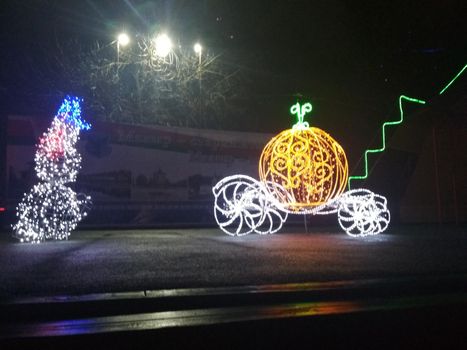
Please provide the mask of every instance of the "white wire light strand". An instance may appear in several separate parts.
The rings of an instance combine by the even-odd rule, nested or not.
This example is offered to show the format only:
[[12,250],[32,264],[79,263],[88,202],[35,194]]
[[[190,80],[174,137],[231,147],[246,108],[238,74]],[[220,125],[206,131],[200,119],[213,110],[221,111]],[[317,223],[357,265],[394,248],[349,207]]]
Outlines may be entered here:
[[260,234],[270,234],[279,231],[287,218],[287,213],[281,209],[276,199],[270,195],[267,187],[279,186],[273,183],[263,183],[245,175],[232,175],[220,180],[213,188],[213,193],[215,197],[214,204],[214,214],[216,221],[219,226],[226,234],[234,236],[242,236],[254,232]]
[[283,203],[288,203],[287,196],[291,195],[278,184],[271,182],[261,182],[245,175],[232,175],[220,180],[213,188],[213,193],[215,197],[214,214],[216,221],[221,229],[226,233],[233,236],[242,236],[253,232],[261,234],[274,233],[281,229],[289,213],[296,214],[326,215],[337,213],[339,225],[351,237],[362,237],[379,234],[387,229],[390,222],[390,213],[387,207],[387,202],[386,198],[367,189],[355,189],[347,192],[323,205],[305,211],[295,212],[288,210]]
[[385,197],[374,193],[367,189],[355,189],[344,193],[339,199],[338,216],[338,221],[342,229],[349,235],[355,237],[364,237],[370,235],[376,235],[386,230],[390,222],[390,213],[387,207],[387,201]]

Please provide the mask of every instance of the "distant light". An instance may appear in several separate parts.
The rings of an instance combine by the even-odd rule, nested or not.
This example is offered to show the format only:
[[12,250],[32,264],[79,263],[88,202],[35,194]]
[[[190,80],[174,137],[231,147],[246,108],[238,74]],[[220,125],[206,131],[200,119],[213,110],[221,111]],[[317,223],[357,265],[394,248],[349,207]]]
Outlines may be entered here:
[[2,212],[6,211],[6,208],[2,207],[0,207],[0,212]]
[[202,50],[202,47],[200,43],[196,43],[194,46],[194,50],[196,54],[201,54]]
[[120,34],[119,34],[117,39],[120,46],[125,46],[129,43],[130,39],[128,35],[126,33],[122,33]]
[[161,34],[156,37],[155,41],[155,45],[156,53],[158,56],[163,58],[167,56],[170,52],[172,48],[172,43],[169,37],[165,34]]

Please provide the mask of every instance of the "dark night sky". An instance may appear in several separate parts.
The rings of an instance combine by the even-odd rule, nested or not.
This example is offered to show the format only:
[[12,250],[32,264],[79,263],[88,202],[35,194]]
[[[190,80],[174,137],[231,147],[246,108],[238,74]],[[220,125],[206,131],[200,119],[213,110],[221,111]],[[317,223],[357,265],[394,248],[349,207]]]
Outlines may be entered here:
[[[357,123],[372,132],[384,120],[396,110],[395,100],[402,93],[421,98],[431,98],[467,61],[467,3],[463,1],[359,1],[329,0],[325,1],[195,0],[82,0],[78,1],[40,0],[17,1],[3,0],[0,15],[1,29],[0,46],[2,54],[2,79],[0,83],[0,93],[10,101],[15,100],[12,96],[21,95],[22,86],[17,84],[15,77],[19,68],[12,63],[19,54],[41,63],[39,47],[51,41],[76,37],[85,42],[98,40],[104,43],[113,41],[116,33],[122,29],[132,32],[149,32],[165,29],[181,41],[191,43],[199,38],[206,46],[225,54],[223,59],[242,66],[265,83],[254,90],[251,97],[260,101],[257,113],[265,121],[274,121],[267,131],[288,127],[290,122],[285,115],[297,92],[314,102],[315,123],[341,137]],[[9,112],[14,112],[15,106],[9,103]],[[41,95],[48,96],[48,91],[39,91]]]

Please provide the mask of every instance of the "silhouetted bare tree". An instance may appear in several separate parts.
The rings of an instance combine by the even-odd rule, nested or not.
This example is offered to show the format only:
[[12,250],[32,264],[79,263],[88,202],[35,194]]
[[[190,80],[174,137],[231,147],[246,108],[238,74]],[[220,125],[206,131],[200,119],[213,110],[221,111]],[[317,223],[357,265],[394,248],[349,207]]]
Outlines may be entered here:
[[240,68],[226,63],[220,54],[213,54],[205,49],[199,56],[192,50],[178,45],[165,57],[159,56],[156,51],[154,40],[146,36],[138,35],[128,47],[117,49],[116,41],[103,47],[98,42],[88,49],[75,40],[60,44],[51,64],[61,72],[63,80],[73,89],[86,96],[88,106],[99,119],[136,123],[151,123],[163,125],[199,127],[214,127],[241,106],[236,101],[242,92],[241,81],[244,77]]

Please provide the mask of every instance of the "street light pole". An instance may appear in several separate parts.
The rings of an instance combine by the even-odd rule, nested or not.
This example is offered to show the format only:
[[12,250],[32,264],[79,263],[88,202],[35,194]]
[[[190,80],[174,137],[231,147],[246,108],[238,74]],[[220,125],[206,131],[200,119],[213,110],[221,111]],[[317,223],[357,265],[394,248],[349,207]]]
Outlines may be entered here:
[[130,41],[129,37],[126,33],[122,33],[118,35],[117,40],[117,66],[119,63],[119,58],[120,50],[120,46],[126,46],[129,42]]
[[194,46],[194,50],[195,52],[198,56],[198,72],[199,88],[200,96],[201,94],[201,71],[202,47],[200,43],[196,43]]

